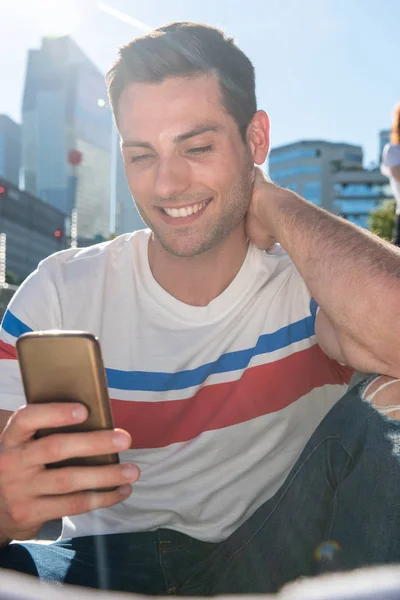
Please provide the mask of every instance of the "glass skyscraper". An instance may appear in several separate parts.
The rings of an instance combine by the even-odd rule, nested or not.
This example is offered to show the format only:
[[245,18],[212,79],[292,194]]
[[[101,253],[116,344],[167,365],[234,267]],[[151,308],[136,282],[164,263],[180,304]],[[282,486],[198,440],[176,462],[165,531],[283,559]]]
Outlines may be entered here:
[[17,186],[19,182],[19,174],[21,162],[21,126],[5,115],[0,115],[0,177]]
[[[88,238],[100,235],[107,237],[109,233],[110,213],[111,129],[112,125],[111,114],[107,101],[104,77],[69,36],[57,38],[44,38],[40,49],[29,50],[22,113],[22,166],[24,189],[69,215],[73,208],[77,208],[79,236]],[[82,153],[82,163],[75,168],[68,163],[69,150],[77,150]]]

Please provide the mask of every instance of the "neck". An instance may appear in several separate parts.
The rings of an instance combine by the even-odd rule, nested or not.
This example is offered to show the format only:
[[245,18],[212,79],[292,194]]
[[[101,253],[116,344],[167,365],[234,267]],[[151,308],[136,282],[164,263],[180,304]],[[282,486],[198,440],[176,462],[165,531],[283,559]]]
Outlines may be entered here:
[[237,275],[243,263],[247,253],[248,243],[243,226],[234,231],[224,239],[222,243],[201,254],[190,257],[177,257],[166,251],[153,234],[150,240],[148,253],[150,268],[155,279],[167,292],[183,303],[194,306],[206,306],[226,289]]

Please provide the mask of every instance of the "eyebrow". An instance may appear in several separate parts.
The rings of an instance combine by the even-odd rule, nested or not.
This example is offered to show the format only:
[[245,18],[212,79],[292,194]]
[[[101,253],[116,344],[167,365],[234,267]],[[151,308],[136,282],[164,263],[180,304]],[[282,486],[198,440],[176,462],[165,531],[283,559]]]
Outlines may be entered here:
[[181,142],[204,133],[211,132],[216,132],[218,131],[218,127],[214,126],[197,126],[197,127],[188,132],[179,135],[174,138],[174,142],[177,143]]
[[[209,132],[217,132],[219,128],[217,126],[201,125],[189,131],[178,135],[174,137],[173,141],[177,144],[202,134]],[[122,143],[122,147],[126,148],[129,147],[152,148],[150,143],[139,140],[129,140]]]

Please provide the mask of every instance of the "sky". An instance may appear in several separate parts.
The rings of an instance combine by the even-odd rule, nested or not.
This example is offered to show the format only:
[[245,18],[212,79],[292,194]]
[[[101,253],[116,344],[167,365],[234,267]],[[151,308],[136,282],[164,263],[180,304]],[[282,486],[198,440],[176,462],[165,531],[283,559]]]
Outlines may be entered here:
[[70,34],[101,71],[105,72],[115,58],[118,46],[149,29],[175,20],[196,21],[220,27],[235,39],[253,62],[256,72],[258,106],[269,114],[271,122],[271,145],[275,146],[303,139],[322,139],[359,144],[364,148],[366,165],[376,161],[378,150],[378,131],[390,127],[391,112],[395,103],[400,101],[399,59],[400,55],[400,2],[395,0],[106,0],[9,0],[0,2],[0,112],[20,122],[22,97],[27,53],[30,48],[38,48],[43,35]]

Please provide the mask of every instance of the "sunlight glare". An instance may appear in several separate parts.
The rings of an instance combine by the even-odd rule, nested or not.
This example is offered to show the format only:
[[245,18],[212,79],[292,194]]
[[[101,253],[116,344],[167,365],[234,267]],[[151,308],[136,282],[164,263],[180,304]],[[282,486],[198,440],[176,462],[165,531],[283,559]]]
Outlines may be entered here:
[[40,25],[43,35],[50,37],[58,37],[70,34],[79,26],[83,18],[82,11],[78,8],[78,3],[71,0],[36,0],[36,17],[37,21]]
[[132,25],[143,32],[147,33],[153,30],[153,27],[140,21],[129,15],[110,6],[102,1],[97,1],[97,8],[106,13],[114,17],[122,22]]

